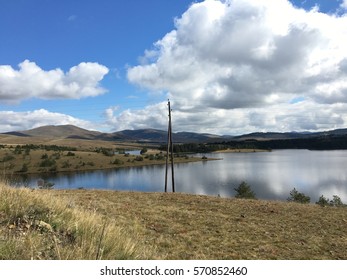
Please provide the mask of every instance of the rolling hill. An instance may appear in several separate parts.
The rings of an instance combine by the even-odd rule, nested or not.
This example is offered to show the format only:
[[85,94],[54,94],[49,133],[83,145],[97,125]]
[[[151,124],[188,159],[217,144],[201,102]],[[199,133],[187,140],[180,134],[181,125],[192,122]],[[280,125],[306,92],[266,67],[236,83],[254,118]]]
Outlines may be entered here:
[[24,137],[40,137],[51,138],[49,137],[58,138],[67,138],[90,139],[94,139],[101,132],[87,130],[71,125],[60,125],[58,126],[50,125],[48,126],[43,126],[36,128],[28,130],[22,131],[16,131],[4,133],[5,134]]
[[[49,126],[45,126],[23,131],[15,131],[4,133],[2,134],[24,137],[41,137],[48,138],[71,139],[97,140],[110,141],[122,141],[139,142],[162,143],[167,142],[167,131],[152,129],[125,130],[112,133],[105,133],[83,129],[72,125],[61,125],[55,126],[51,125]],[[188,132],[179,132],[177,133],[173,133],[173,140],[178,143],[201,142],[206,142],[222,140],[222,136],[207,134],[203,134]]]
[[[72,125],[60,125],[56,126],[50,125],[23,131],[15,131],[4,133],[6,135],[11,135],[19,137],[41,137],[46,138],[69,139],[95,140],[133,142],[150,143],[165,143],[167,140],[167,131],[152,129],[124,130],[112,133],[105,133],[83,129]],[[311,133],[309,132],[287,132],[283,133],[275,132],[258,132],[237,136],[223,136],[203,133],[181,132],[173,133],[173,141],[176,143],[204,143],[232,141],[247,141],[251,140],[264,141],[308,139],[327,137],[347,137],[347,129],[337,129],[335,130]]]

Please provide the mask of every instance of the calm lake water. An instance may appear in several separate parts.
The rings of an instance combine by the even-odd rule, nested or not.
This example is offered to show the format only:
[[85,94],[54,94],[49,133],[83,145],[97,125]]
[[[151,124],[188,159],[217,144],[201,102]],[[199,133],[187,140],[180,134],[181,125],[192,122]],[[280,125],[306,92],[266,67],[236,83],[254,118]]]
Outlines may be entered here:
[[[214,161],[180,164],[175,164],[175,182],[177,192],[212,195],[219,195],[223,197],[231,197],[235,195],[234,189],[244,180],[248,183],[258,198],[265,199],[285,200],[293,188],[310,196],[312,202],[317,201],[320,195],[330,198],[334,195],[339,195],[343,202],[347,202],[347,150],[331,151],[284,150],[276,150],[271,152],[257,153],[226,153],[208,154],[206,156],[223,159]],[[54,183],[56,189],[69,189],[82,187],[88,189],[101,189],[124,190],[152,192],[160,192],[164,191],[165,165],[161,166],[151,166],[132,168],[126,168],[102,171],[82,172],[67,174],[56,174],[43,177],[46,181]],[[33,187],[37,185],[38,176],[31,176],[26,178],[26,184]],[[171,190],[171,177],[169,177],[169,190]]]

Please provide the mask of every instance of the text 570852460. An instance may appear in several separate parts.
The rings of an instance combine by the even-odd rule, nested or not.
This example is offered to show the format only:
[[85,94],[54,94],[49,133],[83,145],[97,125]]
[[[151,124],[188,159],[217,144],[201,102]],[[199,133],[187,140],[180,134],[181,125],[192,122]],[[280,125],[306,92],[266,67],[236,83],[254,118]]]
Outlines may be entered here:
[[193,270],[194,275],[211,275],[216,276],[214,275],[223,276],[231,276],[229,275],[235,276],[239,276],[243,275],[243,276],[247,275],[247,268],[245,267],[214,267],[202,266],[200,267],[194,267],[194,272]]

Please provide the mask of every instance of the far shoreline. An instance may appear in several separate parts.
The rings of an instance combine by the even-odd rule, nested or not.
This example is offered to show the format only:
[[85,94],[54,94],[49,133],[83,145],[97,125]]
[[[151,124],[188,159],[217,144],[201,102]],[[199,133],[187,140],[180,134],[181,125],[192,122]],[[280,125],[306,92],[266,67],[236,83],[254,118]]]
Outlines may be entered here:
[[246,153],[263,152],[270,152],[273,150],[267,149],[226,149],[222,150],[218,150],[211,153]]

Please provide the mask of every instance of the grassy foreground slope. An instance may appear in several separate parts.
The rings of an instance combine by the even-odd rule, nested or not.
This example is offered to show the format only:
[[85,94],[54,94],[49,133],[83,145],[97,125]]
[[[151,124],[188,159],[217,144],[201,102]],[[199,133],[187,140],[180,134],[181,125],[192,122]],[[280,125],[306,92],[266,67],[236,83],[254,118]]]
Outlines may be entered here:
[[126,231],[105,216],[96,212],[76,208],[67,200],[53,196],[52,193],[24,188],[18,189],[12,188],[0,183],[0,260],[33,259],[58,259],[62,260],[87,259],[143,259],[152,256],[141,245],[134,229]]
[[[56,190],[48,191],[38,190],[12,189],[2,186],[0,190],[0,258],[10,259],[33,258],[91,259],[100,258],[112,259],[123,258],[164,259],[347,259],[347,207],[321,207],[317,205],[306,205],[294,203],[255,200],[232,199],[182,194],[177,194],[81,190]],[[28,228],[29,221],[36,221]]]

